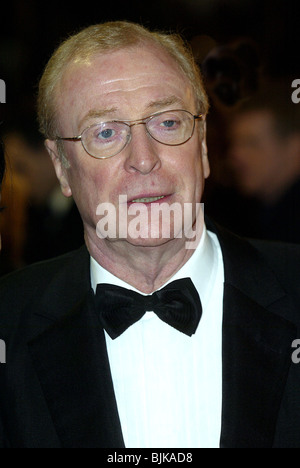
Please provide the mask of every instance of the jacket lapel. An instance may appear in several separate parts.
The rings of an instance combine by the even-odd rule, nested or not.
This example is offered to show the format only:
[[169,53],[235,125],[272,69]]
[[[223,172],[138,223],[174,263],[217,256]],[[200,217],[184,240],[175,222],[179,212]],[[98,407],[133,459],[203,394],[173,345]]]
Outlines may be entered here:
[[83,448],[124,447],[124,445],[107,355],[105,337],[95,310],[94,294],[89,285],[88,265],[89,261],[86,249],[81,254],[63,269],[55,280],[49,285],[48,290],[41,299],[39,310],[39,317],[35,317],[36,321],[43,324],[44,330],[28,343],[34,366],[58,435],[64,448]]
[[[291,344],[296,334],[293,325],[276,315],[271,313],[238,290],[230,285],[225,285],[224,296],[223,347],[223,401],[221,447],[238,448],[268,448],[272,447],[280,405],[291,361]],[[281,305],[286,305],[284,300]]]
[[293,306],[272,273],[265,265],[258,252],[247,242],[221,230],[218,234],[223,254],[225,274],[223,318],[223,395],[221,447],[234,448],[265,448],[272,447],[279,410],[291,361],[291,344],[297,333],[296,327],[280,315]]

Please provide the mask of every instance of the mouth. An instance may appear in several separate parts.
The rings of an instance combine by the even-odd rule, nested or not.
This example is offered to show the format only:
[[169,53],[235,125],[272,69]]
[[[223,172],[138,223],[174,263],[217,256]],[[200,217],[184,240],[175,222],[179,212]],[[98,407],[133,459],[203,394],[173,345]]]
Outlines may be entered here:
[[152,203],[166,198],[167,196],[165,195],[161,195],[163,196],[144,197],[142,197],[134,199],[131,200],[130,203]]

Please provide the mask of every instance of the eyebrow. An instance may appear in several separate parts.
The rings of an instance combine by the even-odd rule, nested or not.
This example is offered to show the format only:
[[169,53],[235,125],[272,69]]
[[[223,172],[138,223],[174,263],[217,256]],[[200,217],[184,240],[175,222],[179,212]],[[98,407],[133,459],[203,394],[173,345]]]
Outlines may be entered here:
[[182,100],[177,96],[173,95],[169,96],[169,97],[158,100],[151,101],[147,106],[147,109],[155,109],[159,110],[162,108],[176,104],[177,105],[184,106],[184,104]]
[[102,118],[106,115],[115,113],[118,109],[114,107],[115,108],[103,109],[92,109],[80,120],[78,128],[81,129],[84,123],[84,122],[90,119],[97,118]]
[[[158,111],[163,108],[169,106],[176,104],[182,106],[184,105],[182,100],[174,95],[169,96],[169,97],[157,100],[150,101],[150,103],[145,108],[150,111],[154,109]],[[81,129],[84,123],[85,122],[90,119],[102,118],[108,115],[116,113],[118,110],[118,108],[114,107],[113,108],[103,109],[92,109],[80,120],[78,129]]]

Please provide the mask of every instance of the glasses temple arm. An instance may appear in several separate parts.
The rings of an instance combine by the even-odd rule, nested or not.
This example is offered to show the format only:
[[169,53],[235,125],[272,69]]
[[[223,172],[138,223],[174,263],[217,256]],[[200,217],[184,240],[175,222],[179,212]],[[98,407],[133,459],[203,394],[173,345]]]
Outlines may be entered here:
[[60,140],[67,141],[77,141],[81,140],[81,136],[76,136],[78,137],[57,137],[56,136],[55,141],[62,141]]

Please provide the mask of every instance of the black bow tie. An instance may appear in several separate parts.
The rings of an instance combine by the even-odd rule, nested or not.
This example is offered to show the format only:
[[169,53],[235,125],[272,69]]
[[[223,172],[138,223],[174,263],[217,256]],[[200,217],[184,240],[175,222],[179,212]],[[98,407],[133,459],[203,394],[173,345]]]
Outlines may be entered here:
[[113,340],[120,335],[129,327],[142,318],[147,311],[154,311],[160,319],[180,331],[190,336],[195,333],[202,314],[202,308],[200,299],[197,291],[192,282],[189,278],[184,278],[170,283],[160,290],[145,296],[133,291],[121,287],[108,284],[98,284],[95,299],[102,323],[105,329]]

